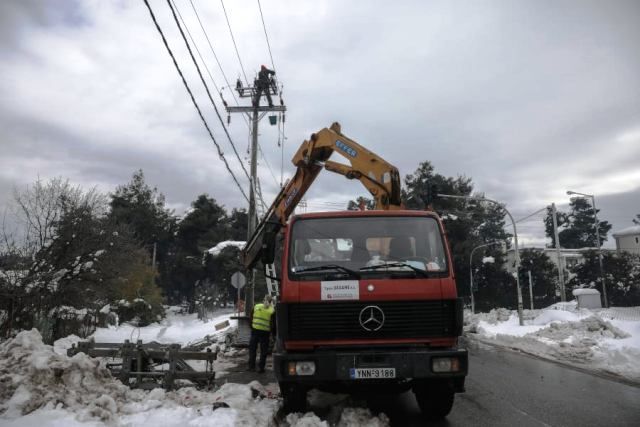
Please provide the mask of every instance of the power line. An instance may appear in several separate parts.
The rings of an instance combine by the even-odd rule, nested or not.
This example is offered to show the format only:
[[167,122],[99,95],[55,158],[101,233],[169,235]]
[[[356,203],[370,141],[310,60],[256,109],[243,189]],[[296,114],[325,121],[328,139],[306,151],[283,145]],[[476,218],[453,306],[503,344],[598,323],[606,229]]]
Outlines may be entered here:
[[229,165],[219,145],[215,139],[209,126],[205,119],[199,106],[196,101],[194,96],[185,78],[165,37],[163,32],[158,23],[150,5],[148,0],[144,0],[156,28],[160,35],[177,71],[181,78],[185,88],[189,95],[196,110],[210,137],[217,149],[219,156],[224,163],[226,168],[232,177],[238,188],[246,200],[249,200],[241,185]]
[[244,163],[240,157],[228,131],[213,99],[208,86],[202,74],[199,66],[194,56],[188,41],[184,33],[180,24],[171,0],[167,0],[167,3],[170,8],[176,24],[187,48],[191,58],[195,66],[202,83],[204,85],[206,92],[220,122],[236,156],[247,178],[250,179],[249,174],[245,167]]
[[[219,60],[216,54],[211,41],[192,0],[189,0],[195,15],[204,34],[211,51],[222,74],[224,80],[230,90],[231,95],[237,105],[239,105],[238,99],[236,98],[235,94],[231,88],[231,86]],[[277,185],[279,185],[272,170],[262,151],[261,146],[259,146],[261,155],[267,166]],[[251,127],[246,117],[243,115],[243,119],[249,130],[251,130]],[[192,37],[192,42],[200,55],[199,51]],[[207,69],[209,71],[204,60],[200,56],[202,61]],[[213,82],[219,93],[221,92]],[[209,72],[209,75],[213,81],[213,78]],[[184,25],[187,26],[182,19]],[[187,31],[189,34],[188,28]],[[179,10],[178,13],[180,15]]]
[[276,184],[277,187],[278,185],[278,181],[266,157],[263,152],[262,148],[260,144],[258,144],[258,146],[259,152],[267,167]]
[[247,85],[249,85],[249,81],[248,80],[241,60],[237,46],[231,27],[223,0],[221,0],[221,2],[225,17],[230,33],[240,66]]
[[[232,87],[228,80],[223,68],[216,54],[207,32],[206,31],[202,22],[195,6],[192,0],[189,0],[193,10],[195,14],[199,24],[204,34],[211,51],[213,55],[220,70],[224,80],[230,90],[232,96],[237,105],[238,101],[231,87]],[[245,118],[245,123],[249,124]]]
[[260,2],[260,0],[257,0],[258,5],[262,23],[268,48],[272,66],[275,72],[276,69],[272,54],[272,53],[269,40],[268,35],[266,28],[262,10]]
[[179,9],[173,0],[172,1],[173,5],[185,29],[190,40],[197,52],[199,57],[205,68],[209,77],[212,82],[218,93],[220,93],[220,90],[213,77],[207,65],[206,61],[204,61],[203,57],[196,43],[189,30],[187,25],[180,12]]

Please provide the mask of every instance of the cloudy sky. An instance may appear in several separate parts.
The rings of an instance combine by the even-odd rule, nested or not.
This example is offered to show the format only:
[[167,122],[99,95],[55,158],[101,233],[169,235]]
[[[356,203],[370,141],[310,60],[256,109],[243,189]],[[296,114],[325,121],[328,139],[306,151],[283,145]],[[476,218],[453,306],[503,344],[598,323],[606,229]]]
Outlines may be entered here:
[[[289,160],[299,144],[313,132],[339,120],[344,133],[397,166],[403,175],[414,171],[420,161],[430,160],[440,174],[472,176],[476,190],[505,203],[517,219],[554,202],[567,205],[567,189],[596,195],[602,218],[612,222],[614,231],[628,226],[640,209],[640,2],[634,1],[401,1],[307,1],[261,0],[278,77],[283,84],[287,108],[284,153],[278,146],[278,128],[261,121],[260,142],[268,163],[260,158],[259,173],[266,201],[277,192],[283,154],[285,178],[294,172]],[[151,20],[143,1],[8,0],[0,2],[0,207],[7,205],[14,187],[21,188],[39,178],[61,176],[83,186],[109,191],[128,181],[135,170],[142,168],[149,183],[161,191],[179,214],[201,193],[207,193],[229,208],[246,204],[216,153]],[[228,0],[224,1],[245,73],[251,80],[261,64],[271,64],[256,0]],[[150,2],[222,150],[246,189],[247,181],[198,78],[165,0]],[[232,84],[242,73],[220,1],[193,0],[225,75]],[[310,209],[329,208],[365,192],[358,183],[323,174],[308,195]],[[218,87],[227,86],[188,0],[175,2]],[[249,129],[240,116],[233,116],[229,131],[245,162]],[[526,244],[543,240],[541,215],[520,225]],[[222,93],[233,104],[229,87]]]

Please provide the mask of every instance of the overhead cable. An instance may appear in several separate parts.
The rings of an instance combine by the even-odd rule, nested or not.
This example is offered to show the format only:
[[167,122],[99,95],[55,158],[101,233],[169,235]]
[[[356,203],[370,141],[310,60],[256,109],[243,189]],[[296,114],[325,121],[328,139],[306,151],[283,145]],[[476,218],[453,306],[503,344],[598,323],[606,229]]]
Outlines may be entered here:
[[163,32],[158,23],[148,0],[143,0],[148,9],[155,26],[159,33],[176,69],[182,80],[184,86],[187,91],[198,114],[217,150],[219,156],[224,163],[227,170],[232,177],[235,183],[245,199],[249,201],[247,196],[237,178],[230,167],[219,145],[215,139],[209,126],[205,119],[185,78],[165,37]]
[[191,34],[187,25],[183,17],[182,16],[178,7],[173,0],[172,1],[173,5],[181,22],[185,29],[189,38],[197,53],[209,76],[211,81],[216,89],[217,92],[220,93],[220,90],[213,77],[195,41]]
[[223,0],[221,0],[221,2],[225,17],[230,33],[237,57],[240,64],[241,69],[247,85],[249,85],[249,80],[248,80],[241,60],[235,39],[233,35],[233,34],[230,23]]
[[204,86],[209,99],[223,128],[225,133],[240,164],[247,178],[249,179],[249,174],[245,166],[243,161],[240,157],[228,131],[209,90],[209,88],[202,74],[199,66],[194,56],[188,41],[181,26],[172,3],[172,0],[167,0],[167,3],[170,8],[176,24],[187,48],[191,58],[195,66],[202,83]]
[[273,70],[276,70],[275,64],[273,58],[268,35],[266,28],[262,10],[260,2],[260,0],[257,0],[258,5],[262,23],[264,31],[268,49],[270,57]]
[[[232,97],[238,106],[238,101],[233,90],[231,90],[232,87],[228,80],[226,75],[220,62],[216,54],[207,32],[206,31],[195,6],[192,0],[189,0],[201,28],[204,34],[211,51],[213,55],[220,70],[224,80],[230,90]],[[248,123],[245,118],[245,122]]]

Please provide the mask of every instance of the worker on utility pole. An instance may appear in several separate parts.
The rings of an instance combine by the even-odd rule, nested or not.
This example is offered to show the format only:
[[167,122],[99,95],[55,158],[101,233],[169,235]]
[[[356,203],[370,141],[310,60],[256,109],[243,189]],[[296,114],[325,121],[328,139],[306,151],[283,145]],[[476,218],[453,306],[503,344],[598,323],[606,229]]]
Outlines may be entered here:
[[275,75],[275,71],[269,69],[264,65],[262,65],[257,77],[256,84],[256,95],[252,105],[258,108],[261,95],[263,90],[267,98],[269,105],[269,107],[273,107],[273,104],[270,91],[271,81],[270,76]]

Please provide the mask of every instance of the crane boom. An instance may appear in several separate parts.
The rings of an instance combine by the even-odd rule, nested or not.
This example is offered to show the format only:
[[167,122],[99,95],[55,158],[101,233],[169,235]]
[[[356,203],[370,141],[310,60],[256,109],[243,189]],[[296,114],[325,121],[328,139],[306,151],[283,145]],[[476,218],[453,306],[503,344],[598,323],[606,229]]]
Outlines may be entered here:
[[[297,168],[295,175],[281,190],[243,249],[243,261],[246,268],[251,268],[259,259],[268,264],[273,261],[275,246],[275,238],[278,232],[285,224],[297,205],[323,168],[327,170],[344,176],[348,179],[358,179],[367,189],[375,200],[375,209],[386,210],[403,208],[401,200],[401,184],[398,169],[383,159],[342,134],[340,125],[336,121],[331,126],[311,135],[310,139],[303,142],[291,161]],[[335,151],[349,161],[351,166],[328,160]]]

